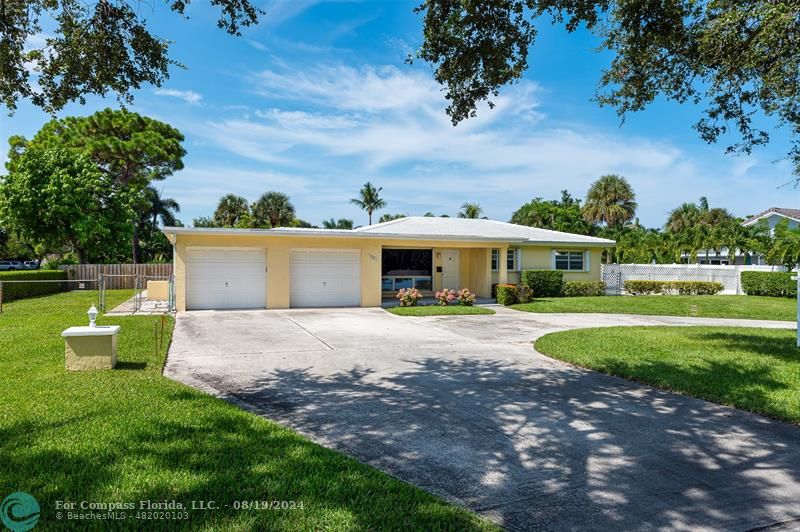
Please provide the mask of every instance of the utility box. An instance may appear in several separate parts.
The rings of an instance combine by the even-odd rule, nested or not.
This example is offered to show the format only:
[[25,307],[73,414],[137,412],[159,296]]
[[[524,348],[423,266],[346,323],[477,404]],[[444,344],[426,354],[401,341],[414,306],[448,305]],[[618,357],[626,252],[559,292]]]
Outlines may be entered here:
[[67,371],[76,371],[106,369],[113,369],[116,365],[117,337],[121,326],[114,325],[110,326],[88,326],[70,327],[62,332],[62,336],[65,340],[65,363]]
[[147,299],[154,301],[165,301],[169,300],[169,281],[157,281],[147,280]]

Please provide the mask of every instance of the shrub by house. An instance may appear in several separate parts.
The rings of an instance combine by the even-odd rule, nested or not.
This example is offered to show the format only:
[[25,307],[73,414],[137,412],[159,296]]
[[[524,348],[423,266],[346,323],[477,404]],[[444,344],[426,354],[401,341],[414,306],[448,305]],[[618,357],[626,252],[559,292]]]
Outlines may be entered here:
[[793,298],[797,297],[797,286],[796,282],[790,278],[794,275],[792,272],[769,272],[743,271],[741,274],[741,282],[744,292],[748,295],[752,295]]

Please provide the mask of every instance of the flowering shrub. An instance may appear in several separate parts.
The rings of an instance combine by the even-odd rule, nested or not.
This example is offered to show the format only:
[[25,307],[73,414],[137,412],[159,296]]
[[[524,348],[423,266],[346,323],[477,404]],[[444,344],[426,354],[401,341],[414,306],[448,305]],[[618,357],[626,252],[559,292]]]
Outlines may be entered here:
[[418,289],[414,288],[404,289],[399,290],[396,297],[400,302],[400,307],[411,307],[416,306],[418,301],[422,298],[422,294]]
[[462,288],[462,289],[458,291],[457,295],[458,301],[459,299],[461,305],[466,306],[471,306],[475,303],[476,299],[476,295],[466,288]]
[[457,294],[454,290],[445,288],[435,293],[435,296],[438,301],[438,304],[445,307],[457,299]]

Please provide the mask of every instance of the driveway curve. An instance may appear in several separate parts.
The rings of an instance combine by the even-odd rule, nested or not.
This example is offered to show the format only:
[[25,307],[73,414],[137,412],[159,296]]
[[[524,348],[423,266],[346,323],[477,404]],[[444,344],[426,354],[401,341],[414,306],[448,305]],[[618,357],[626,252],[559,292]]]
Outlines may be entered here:
[[795,426],[564,364],[534,352],[531,342],[545,333],[576,328],[627,325],[709,325],[792,328],[794,323],[706,318],[579,314],[533,314],[498,308],[495,316],[401,318],[378,309],[205,312],[179,313],[165,375],[215,394],[294,429],[315,440],[484,515],[510,530],[656,530],[753,530],[765,527],[800,529],[800,428]]

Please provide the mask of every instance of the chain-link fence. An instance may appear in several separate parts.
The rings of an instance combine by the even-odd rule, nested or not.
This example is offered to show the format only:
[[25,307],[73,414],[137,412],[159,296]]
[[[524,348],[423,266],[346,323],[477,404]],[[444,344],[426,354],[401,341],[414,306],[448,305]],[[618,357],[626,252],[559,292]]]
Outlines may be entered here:
[[[101,275],[96,279],[48,280],[0,280],[0,316],[11,313],[19,306],[28,306],[35,305],[38,299],[48,297],[48,309],[62,305],[65,309],[83,305],[87,310],[93,305],[102,313],[115,315],[145,314],[158,315],[174,311],[175,305],[174,276],[156,276],[132,275],[130,279],[117,279],[118,275]],[[108,288],[122,285],[126,288]]]

